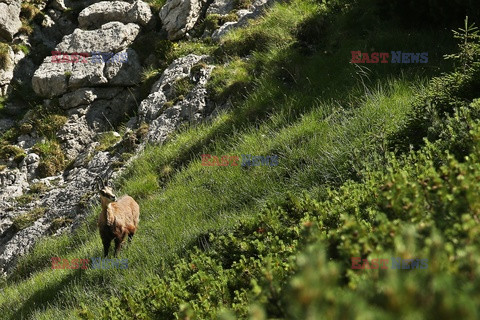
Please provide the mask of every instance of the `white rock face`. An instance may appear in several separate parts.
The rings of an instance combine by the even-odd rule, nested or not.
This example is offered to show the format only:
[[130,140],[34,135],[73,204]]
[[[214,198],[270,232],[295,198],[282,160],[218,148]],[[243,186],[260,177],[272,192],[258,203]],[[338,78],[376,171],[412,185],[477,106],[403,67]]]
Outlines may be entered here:
[[55,50],[68,53],[79,52],[77,53],[98,51],[103,52],[119,52],[127,48],[134,40],[140,31],[140,27],[134,23],[122,24],[124,23],[114,21],[102,25],[100,29],[92,30],[87,30],[77,29],[71,34],[64,37],[60,44],[58,44]]
[[207,15],[212,14],[219,14],[224,15],[230,13],[234,8],[234,0],[214,0],[207,10]]
[[13,35],[18,32],[18,31],[21,26],[20,16],[21,6],[21,1],[17,0],[0,0],[0,37],[4,38],[5,40],[10,41],[13,39]]
[[108,82],[103,73],[104,63],[92,63],[90,60],[86,63],[52,63],[51,58],[53,57],[46,57],[40,67],[35,72],[32,79],[32,85],[34,90],[39,96],[48,97],[53,97],[58,96],[66,92],[69,88],[104,84]]
[[84,28],[100,27],[102,25],[111,21],[118,21],[124,23],[133,23],[146,26],[151,19],[152,15],[150,8],[145,2],[139,0],[132,3],[121,1],[102,1],[89,6],[80,12],[78,19],[79,27]]
[[[35,92],[40,96],[52,98],[81,87],[93,87],[108,84],[112,86],[131,86],[140,82],[141,72],[141,66],[137,55],[133,49],[127,49],[128,58],[127,62],[120,62],[94,63],[92,57],[87,57],[85,63],[56,63],[52,62],[52,57],[46,57],[41,65],[35,72],[32,79],[32,85]],[[70,108],[69,104],[62,102],[65,109]],[[69,99],[69,96],[61,100]]]
[[13,77],[14,73],[14,69],[18,62],[26,56],[22,51],[18,51],[16,54],[9,46],[8,51],[8,63],[6,69],[0,69],[0,96],[3,96],[7,94],[9,90],[9,85]]
[[[160,79],[156,82],[152,88],[151,94],[140,104],[139,111],[139,120],[150,124],[149,131],[147,138],[149,142],[163,142],[167,137],[178,125],[184,121],[199,121],[203,116],[207,103],[206,98],[207,96],[205,87],[206,83],[210,76],[213,66],[203,63],[208,60],[208,56],[199,56],[191,54],[176,60],[165,70]],[[173,100],[175,93],[172,86],[177,80],[188,78],[192,85],[192,89],[185,95],[184,99],[178,101],[173,105],[165,108],[165,102]],[[198,63],[202,63],[201,67],[192,72],[193,65],[201,65]]]
[[255,19],[261,16],[267,8],[273,4],[277,0],[255,0],[252,5],[249,9],[245,9],[239,10],[236,13],[239,19],[235,22],[228,22],[219,27],[212,35],[212,40],[218,42],[230,31],[237,28],[241,27],[245,27],[251,19]]
[[177,40],[183,37],[191,29],[192,29],[199,17],[202,8],[206,1],[198,0],[169,0],[162,8],[160,11],[159,16],[162,22],[164,30],[166,30],[168,35],[169,40]]

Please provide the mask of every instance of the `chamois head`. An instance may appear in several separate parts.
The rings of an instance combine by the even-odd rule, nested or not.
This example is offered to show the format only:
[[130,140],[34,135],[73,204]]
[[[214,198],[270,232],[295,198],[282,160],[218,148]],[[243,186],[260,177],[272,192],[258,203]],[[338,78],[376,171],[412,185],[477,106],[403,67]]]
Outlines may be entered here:
[[99,190],[99,191],[101,199],[103,200],[102,198],[106,199],[108,202],[112,202],[117,200],[117,198],[113,191],[111,187],[107,186],[106,186]]
[[98,177],[97,180],[98,193],[99,191],[101,201],[107,203],[112,202],[117,200],[117,198],[113,191],[113,189],[109,186],[108,185],[108,179],[111,172],[107,172],[106,177]]

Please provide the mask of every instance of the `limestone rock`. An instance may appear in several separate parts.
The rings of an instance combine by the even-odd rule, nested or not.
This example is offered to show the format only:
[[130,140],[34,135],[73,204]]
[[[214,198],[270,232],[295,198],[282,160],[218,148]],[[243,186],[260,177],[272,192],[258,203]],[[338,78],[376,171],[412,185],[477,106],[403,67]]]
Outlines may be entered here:
[[[165,70],[160,79],[156,82],[152,88],[151,94],[140,104],[139,111],[139,121],[149,123],[150,125],[147,140],[151,142],[163,142],[167,137],[178,125],[184,121],[196,121],[201,119],[207,105],[205,85],[214,67],[206,64],[208,60],[208,56],[199,56],[191,54],[176,60]],[[186,79],[191,83],[192,89],[181,99],[176,101],[174,85],[175,87],[175,81]],[[170,99],[171,105],[166,102]],[[194,71],[192,67],[197,66]]]
[[33,90],[39,95],[45,97],[53,97],[58,96],[66,92],[70,88],[76,88],[95,85],[105,84],[107,81],[103,74],[104,63],[91,63],[91,59],[86,63],[52,63],[52,57],[46,57],[40,67],[35,72],[32,79]]
[[21,26],[20,16],[21,6],[21,1],[17,0],[0,0],[0,37],[1,37],[8,41],[12,41],[13,37],[18,31]]
[[92,143],[95,134],[88,126],[85,116],[79,117],[75,115],[70,118],[67,122],[60,130],[57,134],[57,137],[61,144],[66,157],[70,160],[74,159],[85,149],[88,144]]
[[7,63],[6,68],[0,68],[0,96],[6,95],[9,91],[9,85],[14,75],[14,71],[15,67],[25,56],[22,50],[15,53],[9,46],[8,51]]
[[142,67],[140,63],[139,57],[133,49],[128,49],[119,53],[126,53],[128,56],[128,62],[114,62],[112,63],[108,62],[105,66],[104,72],[104,76],[108,79],[109,84],[115,86],[131,86],[140,83],[141,79]]
[[183,37],[191,29],[192,29],[200,16],[201,10],[205,3],[203,0],[169,0],[162,8],[160,11],[159,16],[162,22],[164,30],[166,31],[170,40],[177,40]]
[[235,5],[235,1],[233,0],[214,0],[207,10],[207,15],[212,14],[217,14],[224,15],[229,13],[234,10]]
[[122,24],[124,23],[114,21],[102,25],[100,29],[92,30],[75,29],[73,33],[64,37],[62,41],[57,46],[55,50],[68,53],[79,52],[77,53],[98,51],[103,52],[113,52],[115,53],[123,50],[129,46],[134,40],[140,31],[140,27],[134,23]]
[[255,19],[261,16],[267,8],[271,6],[276,0],[255,0],[252,5],[249,9],[245,9],[239,10],[236,13],[239,18],[239,20],[235,22],[228,22],[219,27],[211,36],[213,41],[219,42],[223,36],[232,30],[240,27],[244,27],[248,24],[250,19]]
[[149,6],[144,2],[140,0],[131,3],[120,1],[103,1],[95,3],[81,11],[78,18],[80,28],[97,28],[106,23],[113,21],[118,21],[124,23],[135,23],[144,26],[148,24],[152,17],[152,14]]

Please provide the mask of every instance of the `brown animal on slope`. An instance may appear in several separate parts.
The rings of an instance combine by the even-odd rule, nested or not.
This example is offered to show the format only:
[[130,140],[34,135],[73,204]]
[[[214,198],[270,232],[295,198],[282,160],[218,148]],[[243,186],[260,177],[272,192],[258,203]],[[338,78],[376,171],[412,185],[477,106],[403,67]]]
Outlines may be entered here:
[[104,256],[107,257],[111,241],[115,240],[115,258],[122,245],[127,234],[130,242],[138,227],[139,217],[139,206],[133,198],[127,195],[120,198],[118,200],[110,187],[104,185],[103,188],[99,188],[102,210],[98,219],[98,225],[104,248]]

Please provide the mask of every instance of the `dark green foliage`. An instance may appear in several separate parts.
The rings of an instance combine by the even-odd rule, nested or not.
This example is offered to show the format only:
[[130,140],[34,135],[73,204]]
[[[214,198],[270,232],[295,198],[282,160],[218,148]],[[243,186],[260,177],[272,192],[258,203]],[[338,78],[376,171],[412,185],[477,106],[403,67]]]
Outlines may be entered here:
[[21,148],[14,145],[6,145],[0,147],[0,159],[6,160],[7,159],[11,157],[13,157],[16,162],[20,162],[26,156],[25,151]]
[[229,55],[233,55],[244,56],[249,54],[253,51],[258,51],[260,52],[265,51],[277,41],[276,37],[267,30],[256,29],[251,31],[253,32],[244,35],[241,39],[237,39],[233,40],[228,39],[223,42],[222,48],[225,53]]
[[433,0],[427,1],[405,0],[375,0],[370,2],[376,4],[385,20],[396,18],[400,19],[406,26],[417,25],[425,25],[438,23],[442,25],[455,26],[460,25],[466,14],[477,19],[480,15],[480,2],[473,0]]
[[[449,135],[446,127],[454,121],[468,132],[469,128],[467,118],[478,119],[480,115],[479,103],[474,101],[480,90],[480,65],[478,61],[480,50],[480,38],[471,33],[464,33],[463,36],[457,32],[455,35],[460,39],[460,53],[446,56],[460,62],[457,71],[432,79],[429,86],[417,99],[411,116],[405,125],[392,139],[392,145],[401,150],[406,150],[411,146],[416,149],[423,144],[423,139],[427,138],[430,142]],[[450,150],[460,159],[467,154],[469,150],[464,148],[470,144],[465,144],[463,140],[451,141]],[[445,121],[447,117],[453,114],[456,109],[456,117]],[[464,30],[472,30],[465,21],[466,26]]]
[[245,95],[248,89],[252,87],[254,73],[249,64],[241,60],[234,60],[224,67],[220,66],[216,67],[213,71],[210,79],[207,85],[207,89],[210,99],[217,103],[222,103],[228,100],[237,101]]
[[[416,120],[420,131],[412,131],[406,141],[418,141],[416,150],[405,150],[397,155],[387,152],[383,158],[371,159],[359,173],[359,181],[346,181],[338,188],[327,188],[316,200],[306,193],[301,196],[289,194],[285,200],[269,203],[259,215],[242,221],[230,232],[216,232],[199,236],[197,245],[180,257],[164,274],[131,292],[126,290],[121,297],[109,299],[100,313],[103,319],[119,317],[212,319],[221,317],[302,319],[339,318],[458,318],[478,319],[480,298],[479,283],[480,230],[478,223],[480,212],[480,121],[480,92],[475,58],[465,74],[458,71],[433,79],[429,87],[420,94],[414,109],[401,133],[410,133]],[[429,259],[427,269],[401,270],[391,268],[392,257]],[[388,269],[351,269],[351,257],[367,259],[389,259]],[[390,140],[396,147],[406,142],[401,135],[391,135]],[[95,318],[84,305],[79,311],[81,318]]]

